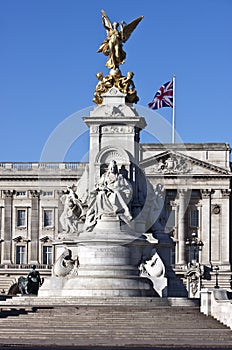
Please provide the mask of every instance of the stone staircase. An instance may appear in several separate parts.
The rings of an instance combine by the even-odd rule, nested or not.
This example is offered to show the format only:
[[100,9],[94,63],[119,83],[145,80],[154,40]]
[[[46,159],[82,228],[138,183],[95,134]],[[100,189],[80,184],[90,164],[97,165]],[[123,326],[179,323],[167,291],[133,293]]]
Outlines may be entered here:
[[0,275],[0,295],[5,294],[7,294],[8,291],[11,286],[16,282],[17,282],[17,278],[15,277],[4,275]]
[[177,348],[181,347],[192,348],[202,347],[207,348],[232,348],[232,334],[231,330],[212,318],[200,313],[195,301],[182,298],[56,298],[16,297],[0,303],[0,345],[5,346],[45,346],[49,348],[53,346],[59,346],[63,349],[67,346],[88,348],[92,346],[111,347],[156,347]]

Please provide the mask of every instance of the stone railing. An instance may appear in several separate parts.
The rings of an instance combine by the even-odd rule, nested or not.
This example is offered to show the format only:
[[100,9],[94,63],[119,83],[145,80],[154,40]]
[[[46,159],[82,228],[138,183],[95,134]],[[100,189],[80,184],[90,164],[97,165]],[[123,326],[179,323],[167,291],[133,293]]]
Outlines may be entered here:
[[65,173],[79,173],[77,172],[83,173],[85,167],[87,163],[81,162],[62,162],[64,163],[58,162],[0,162],[0,174],[4,175],[5,174],[9,174],[14,173],[23,174],[23,173],[27,174],[31,174],[54,173],[58,174]]
[[202,289],[201,292],[201,304],[200,311],[205,314],[205,315],[214,317],[216,319],[220,322],[229,327],[232,329],[232,317],[231,319],[232,311],[232,300],[228,298],[228,294],[226,290],[222,289]]
[[82,167],[86,165],[86,163],[80,162],[0,162],[0,168],[1,170],[14,169],[20,170],[41,169],[76,169],[80,167]]
[[[6,270],[13,269],[19,270],[20,269],[31,269],[32,264],[0,264],[0,272],[1,274],[1,270],[6,269]],[[36,269],[46,269],[51,270],[51,269],[53,265],[37,264],[36,267]]]

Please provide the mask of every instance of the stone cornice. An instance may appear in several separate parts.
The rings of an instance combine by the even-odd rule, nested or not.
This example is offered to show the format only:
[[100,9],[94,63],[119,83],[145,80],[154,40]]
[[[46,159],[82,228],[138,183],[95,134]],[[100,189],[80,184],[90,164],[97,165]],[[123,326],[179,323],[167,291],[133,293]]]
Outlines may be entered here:
[[231,149],[229,143],[174,143],[176,144],[170,143],[161,144],[149,143],[141,143],[140,145],[141,149],[150,151],[153,150],[155,151],[160,150],[162,151],[162,149],[165,150],[181,151],[185,150],[206,150],[210,151],[215,150],[230,151]]

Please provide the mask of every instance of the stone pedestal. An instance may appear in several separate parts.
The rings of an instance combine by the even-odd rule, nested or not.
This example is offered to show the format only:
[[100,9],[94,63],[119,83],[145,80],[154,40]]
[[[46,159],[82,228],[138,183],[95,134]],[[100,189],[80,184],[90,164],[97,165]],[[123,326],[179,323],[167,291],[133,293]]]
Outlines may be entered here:
[[145,252],[151,250],[152,246],[145,238],[138,237],[132,232],[128,232],[119,217],[110,217],[104,216],[98,223],[92,232],[88,232],[84,231],[79,234],[78,238],[72,241],[62,241],[56,243],[56,250],[61,253],[66,247],[72,251],[72,257],[78,256],[79,264],[77,271],[77,275],[71,273],[65,277],[60,277],[54,276],[50,279],[46,281],[39,291],[39,296],[81,296],[85,297],[94,296],[108,296],[112,297],[121,296],[155,296],[151,280],[139,276],[139,271],[138,267]]

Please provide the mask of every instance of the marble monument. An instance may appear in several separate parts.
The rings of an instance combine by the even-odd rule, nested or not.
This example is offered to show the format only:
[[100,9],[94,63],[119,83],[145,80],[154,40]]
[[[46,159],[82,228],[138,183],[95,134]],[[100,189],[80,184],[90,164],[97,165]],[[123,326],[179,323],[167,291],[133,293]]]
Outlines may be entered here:
[[98,51],[107,56],[106,66],[111,70],[105,78],[100,71],[97,75],[98,82],[93,97],[96,107],[91,111],[89,116],[84,116],[83,120],[90,129],[90,140],[89,163],[79,181],[68,188],[61,198],[63,209],[60,219],[63,231],[59,233],[58,238],[55,242],[56,261],[53,268],[52,278],[47,279],[39,291],[39,296],[95,296],[99,297],[138,296],[186,296],[186,289],[176,277],[171,267],[171,252],[173,245],[171,233],[165,231],[163,186],[157,182],[155,187],[150,183],[145,174],[139,167],[139,146],[140,132],[147,125],[144,117],[139,115],[134,105],[139,100],[133,79],[134,73],[129,71],[124,77],[119,67],[125,62],[126,54],[123,49],[123,45],[141,20],[142,16],[128,24],[111,23],[106,13],[102,10],[102,21],[107,33],[107,37],[101,45]]

